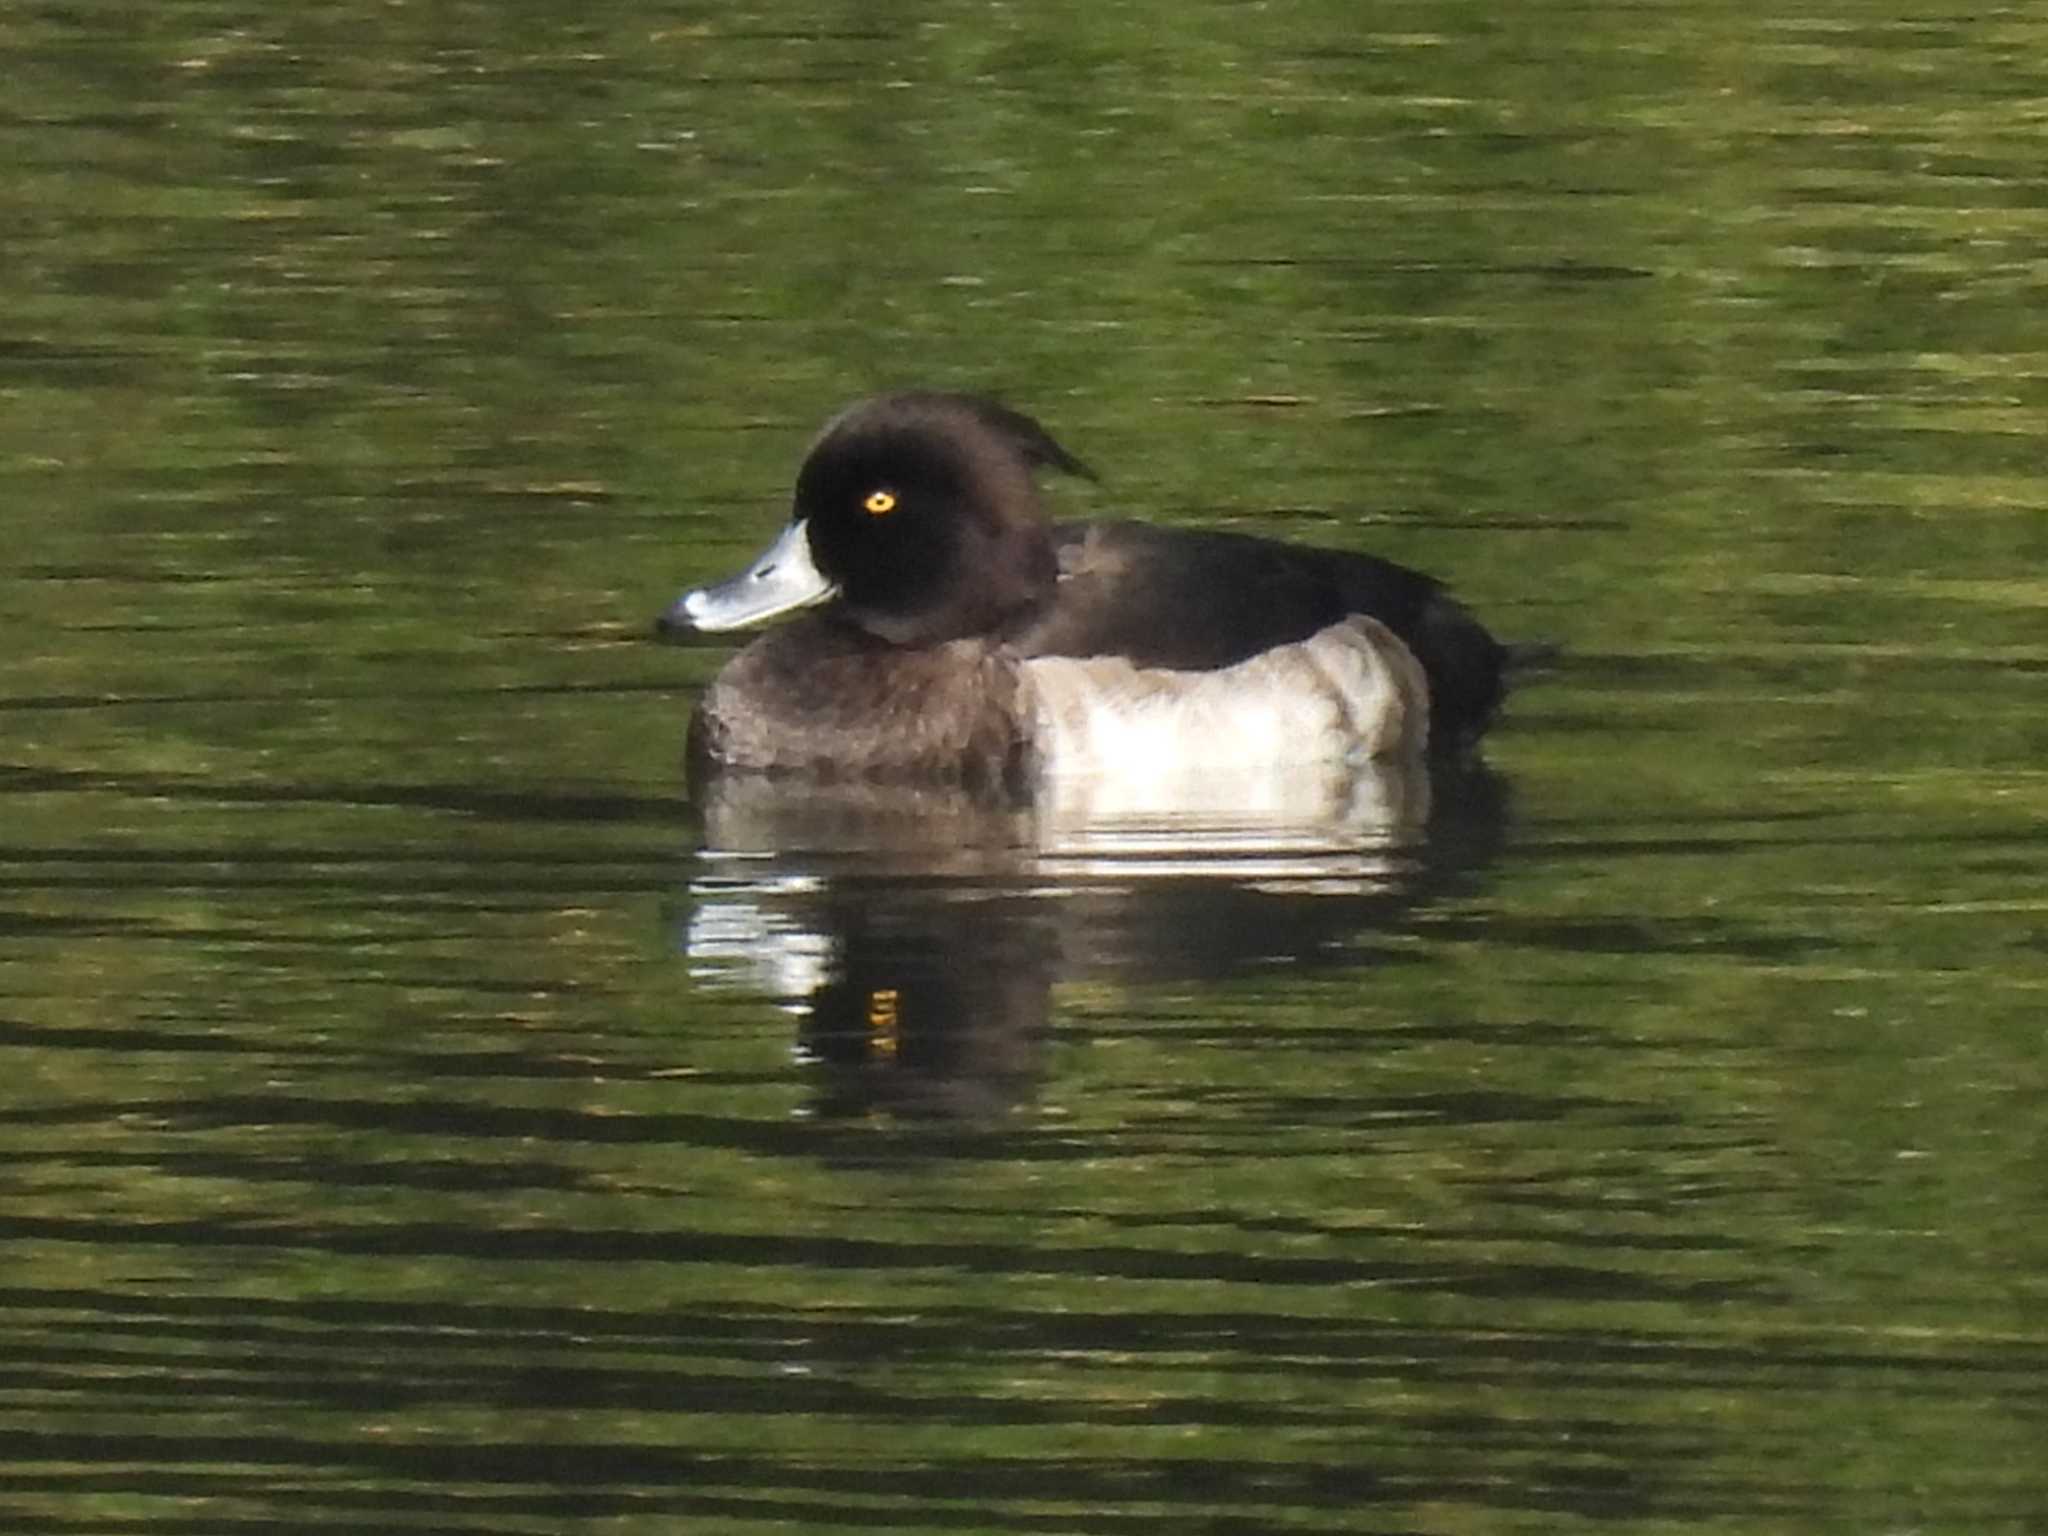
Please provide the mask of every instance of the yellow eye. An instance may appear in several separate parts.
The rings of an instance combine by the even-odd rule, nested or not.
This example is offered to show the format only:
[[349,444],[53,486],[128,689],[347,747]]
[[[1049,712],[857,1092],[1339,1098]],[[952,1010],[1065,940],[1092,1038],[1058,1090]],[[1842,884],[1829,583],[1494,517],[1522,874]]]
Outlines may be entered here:
[[888,514],[896,508],[897,500],[895,493],[887,489],[876,489],[868,494],[863,503],[865,511],[871,515],[880,516]]

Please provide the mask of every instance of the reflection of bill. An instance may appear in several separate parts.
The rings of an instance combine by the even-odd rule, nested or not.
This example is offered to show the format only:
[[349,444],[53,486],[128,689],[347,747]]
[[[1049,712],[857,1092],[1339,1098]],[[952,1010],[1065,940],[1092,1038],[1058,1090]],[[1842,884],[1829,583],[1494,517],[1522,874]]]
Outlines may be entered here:
[[723,775],[703,788],[704,841],[681,942],[703,983],[764,994],[795,1010],[804,1052],[825,1076],[819,1109],[983,1115],[1031,1096],[1055,982],[1227,978],[1255,965],[1361,963],[1360,941],[1486,860],[1498,836],[1500,795],[1492,775],[1466,765],[1447,788],[1421,762],[1366,762],[1275,773],[1153,775],[1145,793],[1086,774],[1048,779],[1031,806],[991,802],[960,789]]

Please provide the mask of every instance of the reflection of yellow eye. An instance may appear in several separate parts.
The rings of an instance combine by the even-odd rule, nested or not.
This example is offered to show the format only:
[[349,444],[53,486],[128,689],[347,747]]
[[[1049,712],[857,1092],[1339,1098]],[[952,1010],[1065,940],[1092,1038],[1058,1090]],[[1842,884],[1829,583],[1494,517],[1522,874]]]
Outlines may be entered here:
[[896,988],[870,990],[866,1012],[871,1047],[878,1056],[893,1057],[897,1054],[900,1032],[900,994]]
[[885,489],[877,489],[868,494],[863,503],[865,511],[872,515],[879,516],[885,515],[894,510],[897,504],[897,497],[892,491]]

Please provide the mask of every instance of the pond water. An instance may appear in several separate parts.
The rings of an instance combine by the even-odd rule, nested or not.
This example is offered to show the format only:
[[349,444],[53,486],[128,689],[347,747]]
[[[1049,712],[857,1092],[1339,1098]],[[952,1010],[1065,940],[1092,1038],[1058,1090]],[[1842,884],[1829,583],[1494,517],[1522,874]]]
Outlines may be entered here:
[[[1473,4],[891,5],[79,4],[11,7],[0,137],[0,1309],[0,1527],[26,1532],[1515,1531],[2036,1532],[2048,1524],[2048,626],[2047,17],[2028,7]],[[1441,574],[1505,636],[1554,643],[1469,772],[1354,785],[1334,822],[1188,825],[739,789],[693,804],[678,768],[684,719],[726,647],[657,648],[647,623],[682,587],[731,570],[777,526],[808,434],[848,398],[908,383],[993,392],[1039,416],[1105,480],[1051,488],[1059,513],[1250,529],[1378,552]]]

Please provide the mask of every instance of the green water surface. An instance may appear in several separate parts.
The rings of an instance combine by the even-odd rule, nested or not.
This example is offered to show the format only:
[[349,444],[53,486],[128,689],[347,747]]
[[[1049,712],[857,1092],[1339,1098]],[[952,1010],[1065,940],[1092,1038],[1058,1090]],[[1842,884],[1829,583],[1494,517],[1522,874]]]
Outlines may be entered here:
[[[2047,18],[2030,6],[1477,3],[588,5],[81,3],[0,12],[0,1527],[25,1533],[494,1532],[2031,1532],[2048,1525],[2048,710]],[[1504,634],[1563,647],[1515,696],[1486,753],[1497,783],[1363,888],[1060,888],[824,863],[711,862],[677,765],[684,717],[724,650],[650,645],[647,621],[684,586],[731,570],[777,526],[808,434],[850,397],[907,384],[991,391],[1039,415],[1105,479],[1053,490],[1059,512],[1240,528],[1379,552],[1441,574]],[[766,968],[836,938],[969,989],[958,1017],[906,1035],[859,974],[850,1034]]]

